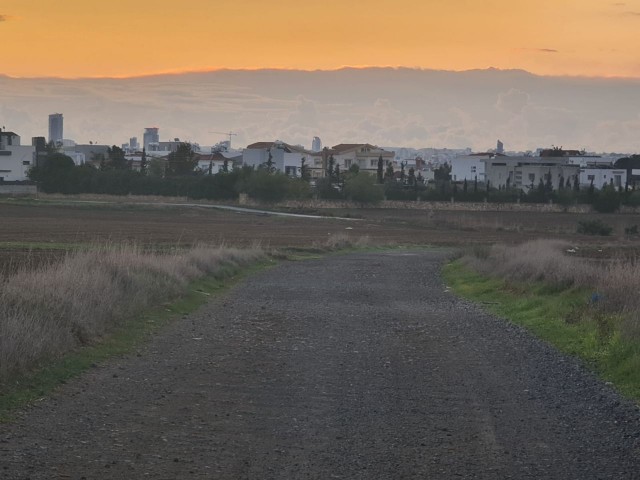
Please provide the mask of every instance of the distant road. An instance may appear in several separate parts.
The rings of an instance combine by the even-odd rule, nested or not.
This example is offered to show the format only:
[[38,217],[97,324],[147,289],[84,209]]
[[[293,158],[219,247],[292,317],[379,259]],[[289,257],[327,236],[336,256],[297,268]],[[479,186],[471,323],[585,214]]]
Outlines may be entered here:
[[133,202],[129,203],[123,202],[115,202],[91,200],[65,200],[60,201],[55,200],[56,203],[73,204],[90,204],[113,205],[130,205],[153,206],[201,208],[207,208],[232,211],[240,213],[275,216],[323,219],[330,219],[354,221],[359,221],[359,219],[344,217],[323,216],[317,215],[298,214],[274,211],[250,208],[211,204],[189,203],[153,202]]
[[278,479],[638,479],[640,474],[639,409],[619,397],[580,366],[522,331],[447,293],[437,274],[444,254],[431,252],[344,254],[305,262],[289,262],[251,277],[224,296],[168,328],[134,354],[98,366],[0,429],[0,475],[4,479],[86,478],[91,479],[153,478]]

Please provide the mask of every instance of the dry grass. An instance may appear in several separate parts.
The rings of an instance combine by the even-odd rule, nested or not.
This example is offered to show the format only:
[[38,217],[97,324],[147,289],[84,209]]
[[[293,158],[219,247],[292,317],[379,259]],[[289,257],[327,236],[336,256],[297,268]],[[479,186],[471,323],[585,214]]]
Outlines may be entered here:
[[321,251],[330,251],[354,248],[364,248],[374,246],[374,243],[369,236],[355,236],[344,233],[338,233],[327,236],[326,240],[322,241],[317,241],[312,242],[312,247]]
[[265,256],[260,248],[241,250],[232,248],[199,246],[189,250],[165,254],[145,253],[136,246],[115,247],[111,246],[69,255],[60,262],[34,270],[24,270],[2,280],[0,294],[0,379],[25,370],[43,361],[83,345],[94,342],[123,321],[141,312],[144,308],[173,299],[182,293],[190,282],[206,275],[224,276],[236,268],[259,260]]
[[520,282],[544,282],[559,288],[577,287],[591,290],[597,295],[598,305],[605,313],[624,314],[621,330],[623,334],[640,339],[640,276],[637,259],[626,258],[603,262],[576,256],[576,248],[565,242],[556,240],[535,240],[516,246],[497,245],[490,247],[477,247],[464,257],[465,262],[482,273]]

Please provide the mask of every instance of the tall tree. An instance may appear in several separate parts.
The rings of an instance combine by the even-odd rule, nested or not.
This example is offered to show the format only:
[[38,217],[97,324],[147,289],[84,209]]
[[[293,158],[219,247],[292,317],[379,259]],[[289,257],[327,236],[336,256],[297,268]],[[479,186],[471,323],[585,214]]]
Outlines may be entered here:
[[140,172],[144,175],[146,175],[147,165],[146,154],[146,150],[147,149],[143,148],[141,159],[140,168]]
[[383,175],[383,170],[384,164],[382,155],[380,155],[378,160],[377,167],[377,182],[378,184],[382,184],[384,180]]
[[306,159],[304,156],[301,160],[300,173],[302,180],[309,182],[311,177],[311,173],[309,168],[307,164],[306,163]]
[[387,181],[390,181],[394,179],[394,171],[393,164],[390,162],[389,162],[386,168],[385,175],[384,179]]
[[553,191],[552,178],[552,174],[550,168],[548,173],[545,177],[545,188],[546,192],[550,192],[549,193]]
[[273,156],[271,152],[271,148],[268,151],[268,156],[267,160],[263,165],[262,163],[261,168],[265,169],[269,174],[275,173],[276,170],[274,161],[273,160]]
[[328,160],[326,176],[331,179],[333,179],[335,174],[334,169],[335,164],[335,160],[332,154],[331,153]]
[[412,166],[410,169],[409,167],[408,178],[408,184],[411,186],[415,186],[416,184],[415,170]]
[[447,181],[451,180],[451,165],[447,163],[444,163],[436,169],[434,171],[434,179],[437,181]]
[[129,164],[125,157],[125,152],[119,147],[114,145],[107,149],[106,169],[124,170],[129,168]]
[[171,152],[168,157],[167,174],[176,176],[192,174],[197,166],[197,160],[190,144],[186,143],[180,143],[175,152]]

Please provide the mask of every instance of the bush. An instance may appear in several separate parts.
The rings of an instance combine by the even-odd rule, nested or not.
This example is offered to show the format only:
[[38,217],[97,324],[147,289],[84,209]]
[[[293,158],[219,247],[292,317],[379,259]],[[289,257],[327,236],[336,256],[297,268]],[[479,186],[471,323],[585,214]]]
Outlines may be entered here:
[[292,199],[296,199],[300,200],[310,198],[311,196],[311,190],[310,186],[308,182],[302,179],[298,178],[290,178],[288,185],[287,197]]
[[413,201],[417,200],[417,189],[410,187],[411,188],[406,188],[401,184],[395,181],[387,182],[384,186],[384,194],[388,200],[407,201]]
[[635,236],[639,234],[638,225],[631,225],[633,226],[625,227],[625,233],[626,235]]
[[244,185],[245,192],[252,198],[259,201],[270,203],[278,202],[283,200],[288,197],[290,179],[286,175],[279,173],[270,173],[265,170],[257,170],[247,179]]
[[621,199],[619,194],[615,190],[615,188],[607,186],[595,195],[592,205],[595,210],[600,213],[613,213],[619,209],[621,204]]
[[316,191],[318,195],[321,199],[335,200],[336,199],[343,199],[344,197],[343,193],[334,185],[330,178],[326,177],[316,180]]
[[384,199],[384,194],[382,186],[375,184],[376,178],[366,173],[351,175],[346,181],[344,189],[346,197],[353,201],[363,203],[378,203]]
[[608,225],[604,224],[601,220],[586,220],[578,222],[577,232],[581,234],[592,235],[596,235],[607,236],[611,234],[614,229]]
[[633,191],[628,197],[626,201],[626,204],[633,207],[639,207],[640,205],[640,191]]
[[563,189],[558,191],[553,194],[552,198],[554,202],[562,206],[567,207],[576,204],[578,201],[578,195],[572,190],[567,189]]

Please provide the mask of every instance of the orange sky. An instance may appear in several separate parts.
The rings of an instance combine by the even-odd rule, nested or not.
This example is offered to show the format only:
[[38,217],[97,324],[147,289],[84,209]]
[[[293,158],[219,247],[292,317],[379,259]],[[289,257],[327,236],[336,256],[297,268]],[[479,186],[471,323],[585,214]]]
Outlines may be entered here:
[[524,69],[538,74],[640,77],[640,0],[613,1],[599,0],[305,0],[115,0],[100,3],[84,0],[1,0],[0,5],[0,40],[3,46],[0,73],[17,77],[44,76],[78,77],[127,76],[223,68],[251,68],[332,69],[344,66],[401,66],[457,70],[492,67]]

